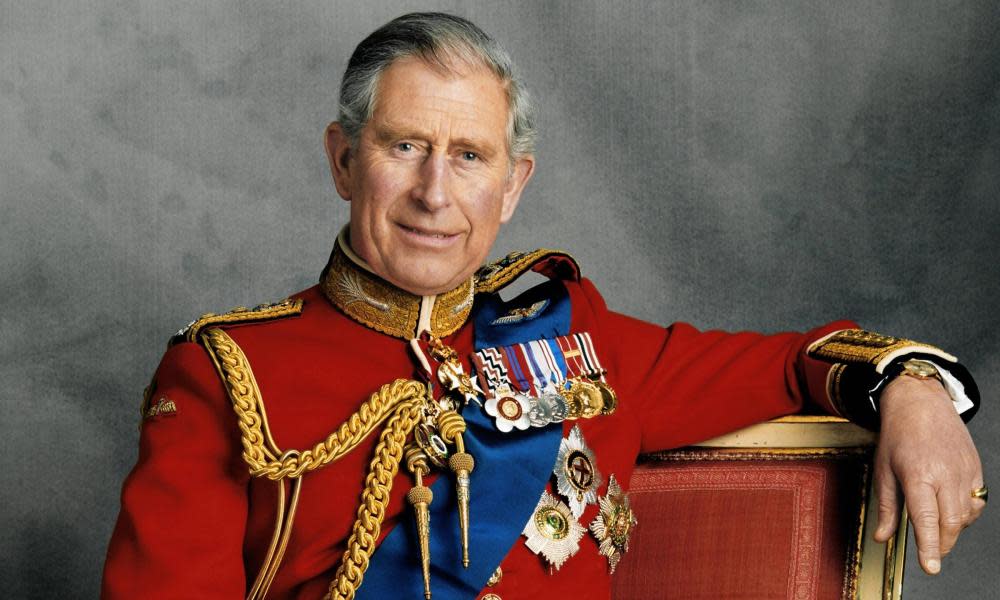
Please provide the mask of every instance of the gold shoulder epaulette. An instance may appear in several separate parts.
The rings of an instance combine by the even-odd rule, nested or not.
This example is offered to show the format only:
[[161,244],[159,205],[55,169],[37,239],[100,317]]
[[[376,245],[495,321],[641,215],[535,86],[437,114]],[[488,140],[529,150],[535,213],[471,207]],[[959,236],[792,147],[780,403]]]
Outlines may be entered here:
[[838,363],[856,363],[871,364],[880,375],[889,363],[901,356],[913,353],[927,354],[937,356],[949,362],[957,362],[957,358],[936,347],[906,339],[889,336],[859,329],[847,329],[834,332],[812,343],[807,350],[808,356]]
[[513,252],[502,258],[486,265],[479,269],[475,274],[476,288],[476,293],[491,293],[503,288],[528,270],[534,270],[550,278],[579,280],[579,267],[575,259],[568,254],[557,250],[545,249],[538,249],[530,252]]
[[250,308],[240,306],[222,314],[208,313],[196,319],[181,330],[172,338],[171,344],[183,341],[192,342],[197,341],[198,334],[206,327],[235,324],[266,321],[285,317],[298,315],[302,312],[303,304],[303,299],[286,299],[280,302],[263,304]]

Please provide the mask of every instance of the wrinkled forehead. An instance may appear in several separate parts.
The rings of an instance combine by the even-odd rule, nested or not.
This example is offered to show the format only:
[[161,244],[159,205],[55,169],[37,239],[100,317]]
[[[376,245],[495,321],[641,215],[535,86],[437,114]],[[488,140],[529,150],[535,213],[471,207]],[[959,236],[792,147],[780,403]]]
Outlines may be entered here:
[[481,64],[455,59],[448,63],[429,61],[421,57],[404,57],[396,60],[383,71],[379,79],[372,116],[382,124],[403,125],[444,116],[467,127],[480,130],[483,135],[499,131],[506,137],[509,101],[506,86],[490,69]]

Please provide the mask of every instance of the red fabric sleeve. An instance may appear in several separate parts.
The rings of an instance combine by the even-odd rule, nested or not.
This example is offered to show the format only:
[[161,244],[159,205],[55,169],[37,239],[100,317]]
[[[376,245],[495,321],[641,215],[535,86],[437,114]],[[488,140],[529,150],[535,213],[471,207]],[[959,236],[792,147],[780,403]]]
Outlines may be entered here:
[[226,394],[206,352],[197,344],[185,343],[173,347],[165,354],[154,379],[153,404],[162,398],[173,402],[177,412],[145,419],[142,426],[138,462],[124,483],[121,509],[108,550],[101,597],[105,599],[244,598],[246,586],[242,555],[247,509],[248,471],[240,456],[241,449],[238,426]]
[[676,323],[666,328],[607,310],[603,300],[590,282],[584,278],[582,285],[600,332],[601,346],[613,348],[612,356],[601,358],[614,381],[622,402],[634,402],[642,433],[641,452],[649,452],[691,444],[767,419],[800,411],[807,399],[826,412],[835,412],[826,395],[826,380],[832,365],[806,356],[805,350],[810,343],[833,331],[857,326],[849,321],[837,321],[805,333],[782,333],[767,335],[751,332],[700,331],[685,323]]

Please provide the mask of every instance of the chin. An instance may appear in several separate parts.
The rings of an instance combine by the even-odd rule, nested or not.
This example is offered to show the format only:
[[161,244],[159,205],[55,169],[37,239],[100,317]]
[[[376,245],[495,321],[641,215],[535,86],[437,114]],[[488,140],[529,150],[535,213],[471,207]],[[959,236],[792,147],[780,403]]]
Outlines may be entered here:
[[439,269],[437,265],[427,263],[439,261],[417,260],[410,264],[404,264],[393,270],[396,276],[393,283],[399,287],[417,295],[431,295],[443,293],[451,290],[460,285],[471,273],[465,274],[454,270],[454,263],[447,261]]

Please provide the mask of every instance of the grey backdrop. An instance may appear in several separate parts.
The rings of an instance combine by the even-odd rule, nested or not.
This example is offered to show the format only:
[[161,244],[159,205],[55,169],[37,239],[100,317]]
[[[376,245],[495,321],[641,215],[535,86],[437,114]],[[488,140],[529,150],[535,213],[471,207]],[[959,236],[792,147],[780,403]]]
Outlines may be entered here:
[[[799,329],[847,315],[872,328],[934,342],[959,354],[978,377],[987,405],[972,425],[990,482],[1000,486],[996,397],[1000,376],[998,318],[1000,235],[1000,13],[995,2],[870,2],[464,3],[215,2],[11,1],[0,1],[0,254],[0,438],[2,445],[0,584],[6,598],[95,597],[122,479],[135,460],[139,398],[170,333],[201,312],[277,299],[314,283],[347,212],[329,181],[320,134],[334,114],[338,80],[353,46],[378,25],[407,10],[437,8],[468,16],[506,43],[536,94],[541,114],[538,172],[495,252],[543,245],[571,250],[616,309],[663,323],[682,319],[706,328]],[[1000,507],[993,506],[963,538],[938,579],[925,576],[909,563],[905,595],[911,599],[984,597],[996,593]]]

